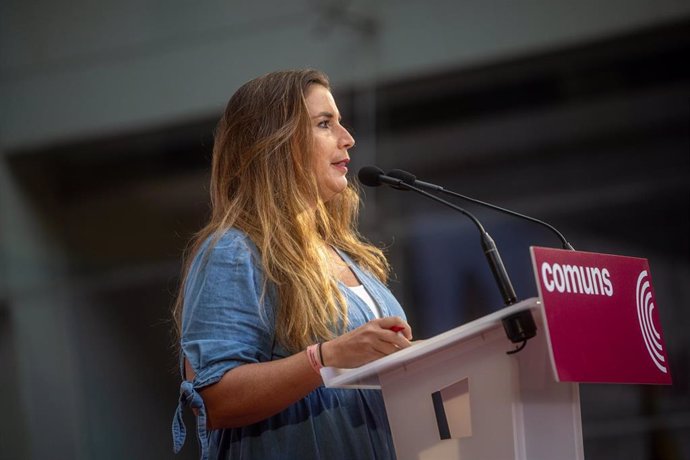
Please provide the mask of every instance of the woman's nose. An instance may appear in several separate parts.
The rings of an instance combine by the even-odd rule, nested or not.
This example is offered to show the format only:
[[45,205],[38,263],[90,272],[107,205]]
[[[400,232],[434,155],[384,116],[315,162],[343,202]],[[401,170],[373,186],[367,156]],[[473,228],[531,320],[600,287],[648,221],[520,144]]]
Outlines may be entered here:
[[340,140],[340,148],[344,149],[348,149],[352,148],[355,144],[355,140],[346,128],[342,127],[342,134]]

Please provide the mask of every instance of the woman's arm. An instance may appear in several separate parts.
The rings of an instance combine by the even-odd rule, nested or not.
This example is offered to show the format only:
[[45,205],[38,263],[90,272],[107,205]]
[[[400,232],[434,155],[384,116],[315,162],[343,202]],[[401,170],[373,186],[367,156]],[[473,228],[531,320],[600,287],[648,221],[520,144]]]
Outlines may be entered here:
[[[219,381],[202,389],[200,393],[206,406],[209,428],[213,429],[239,427],[260,421],[281,411],[302,398],[322,384],[321,377],[314,371],[309,362],[305,350],[289,357],[268,362],[241,365],[225,373]],[[356,367],[409,346],[412,337],[409,325],[398,317],[388,317],[375,320],[321,345],[324,362],[329,366],[348,368]],[[390,330],[392,326],[403,326],[402,335]],[[192,378],[190,366],[187,366],[188,372],[187,377]]]
[[218,382],[199,391],[206,407],[209,429],[230,428],[245,426],[262,420],[281,411],[296,401],[304,397],[321,384],[321,378],[313,370],[304,351],[289,357],[264,363],[252,363],[239,366],[225,373]]

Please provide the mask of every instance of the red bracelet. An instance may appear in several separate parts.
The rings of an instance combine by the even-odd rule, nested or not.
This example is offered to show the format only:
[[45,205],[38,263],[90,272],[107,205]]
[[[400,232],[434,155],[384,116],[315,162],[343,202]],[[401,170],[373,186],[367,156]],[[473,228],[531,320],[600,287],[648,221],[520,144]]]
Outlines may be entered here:
[[306,352],[309,362],[314,371],[320,376],[320,370],[323,366],[320,359],[319,354],[319,348],[320,344],[314,344],[307,347]]

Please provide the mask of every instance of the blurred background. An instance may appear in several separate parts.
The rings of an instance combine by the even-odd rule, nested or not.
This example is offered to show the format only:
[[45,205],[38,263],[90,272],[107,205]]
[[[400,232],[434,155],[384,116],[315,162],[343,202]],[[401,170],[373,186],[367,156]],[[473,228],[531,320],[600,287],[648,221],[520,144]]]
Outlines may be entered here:
[[[589,459],[690,459],[690,122],[690,2],[677,0],[483,1],[476,0],[230,1],[1,1],[0,6],[0,399],[0,459],[173,459],[170,430],[179,384],[170,313],[184,246],[208,215],[207,187],[213,127],[230,95],[245,81],[272,70],[310,66],[329,73],[343,117],[357,140],[350,171],[369,164],[412,171],[421,179],[549,221],[560,229],[577,249],[649,258],[674,384],[670,386],[581,385],[585,456]],[[502,306],[481,253],[475,227],[466,219],[419,197],[389,189],[366,189],[361,229],[372,241],[386,247],[396,272],[391,286],[407,310],[417,338],[428,337],[484,315]],[[468,205],[495,238],[520,298],[536,295],[528,251],[530,244],[559,247],[559,242],[545,229]],[[188,440],[178,459],[197,458],[192,420]]]

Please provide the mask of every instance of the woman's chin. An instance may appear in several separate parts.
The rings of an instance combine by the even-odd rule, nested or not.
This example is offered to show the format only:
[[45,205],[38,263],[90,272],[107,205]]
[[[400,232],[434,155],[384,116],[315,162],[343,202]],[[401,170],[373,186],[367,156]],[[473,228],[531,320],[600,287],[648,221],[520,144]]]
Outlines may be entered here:
[[329,201],[346,190],[348,185],[347,179],[343,177],[343,180],[336,183],[330,184],[330,186],[319,192],[321,199],[325,202]]

